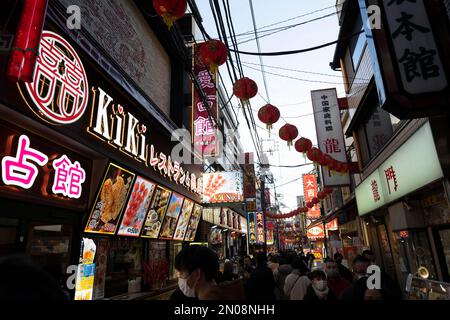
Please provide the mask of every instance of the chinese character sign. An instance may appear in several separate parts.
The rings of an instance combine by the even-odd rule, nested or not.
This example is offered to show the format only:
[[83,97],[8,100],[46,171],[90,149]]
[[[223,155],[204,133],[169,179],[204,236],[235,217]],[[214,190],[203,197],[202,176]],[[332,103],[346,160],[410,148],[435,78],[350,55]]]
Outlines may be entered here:
[[397,63],[400,73],[403,85],[406,91],[411,94],[417,94],[440,91],[447,87],[447,81],[429,18],[423,1],[400,1],[384,0],[383,2],[386,19],[394,49]]
[[[347,162],[345,145],[336,89],[334,87],[333,89],[317,90],[311,92],[312,101],[315,121],[318,145],[319,149],[324,153],[341,162]],[[323,186],[329,187],[347,185],[350,183],[348,174],[344,174],[344,175],[333,172],[323,167],[321,169]]]
[[[313,174],[307,174],[303,175],[303,186],[305,202],[310,202],[313,198],[317,196],[317,185],[316,176]],[[320,217],[321,215],[320,209],[318,205],[319,204],[315,204],[311,209],[310,208],[307,214],[307,218],[311,219],[315,219]]]
[[248,232],[249,242],[250,244],[254,244],[256,241],[257,240],[256,235],[256,213],[254,212],[249,212],[248,215]]
[[218,115],[217,96],[215,81],[216,74],[211,74],[207,66],[205,66],[199,61],[198,45],[194,45],[194,72],[199,82],[201,88],[206,97],[210,114],[194,84],[193,86],[193,109],[192,132],[194,148],[195,153],[202,158],[209,157],[213,157],[218,155],[217,129],[215,128],[215,124],[211,118],[210,113],[217,119]]
[[265,242],[265,225],[264,216],[262,212],[257,212],[256,215],[256,242],[260,244]]
[[78,199],[82,196],[83,187],[86,177],[86,173],[78,161],[72,162],[66,154],[62,155],[50,162],[47,155],[32,146],[30,139],[27,135],[23,134],[19,138],[15,155],[7,155],[2,158],[1,163],[1,170],[2,182],[6,185],[15,186],[24,189],[31,189],[35,184],[36,180],[40,174],[45,175],[49,173],[46,167],[50,166],[49,161],[53,169],[54,177],[52,181],[50,179],[52,193],[56,195],[60,195],[74,199]]

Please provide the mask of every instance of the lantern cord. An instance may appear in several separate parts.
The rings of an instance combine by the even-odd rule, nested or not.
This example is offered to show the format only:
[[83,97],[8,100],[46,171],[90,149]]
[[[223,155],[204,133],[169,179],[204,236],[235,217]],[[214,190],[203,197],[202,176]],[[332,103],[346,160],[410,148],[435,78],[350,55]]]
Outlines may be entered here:
[[289,55],[302,53],[314,51],[320,49],[336,44],[343,42],[345,42],[358,35],[365,32],[366,31],[362,30],[361,31],[354,33],[350,36],[320,45],[314,47],[303,49],[287,51],[273,52],[268,52],[262,53],[254,52],[240,51],[234,50],[229,48],[230,51],[234,51],[240,54],[258,56],[274,56]]

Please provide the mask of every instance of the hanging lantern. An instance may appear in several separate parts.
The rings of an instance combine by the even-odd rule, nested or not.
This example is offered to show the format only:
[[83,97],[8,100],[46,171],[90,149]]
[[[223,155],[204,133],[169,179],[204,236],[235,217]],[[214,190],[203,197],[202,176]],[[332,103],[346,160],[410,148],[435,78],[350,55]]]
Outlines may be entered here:
[[316,147],[312,147],[307,153],[307,156],[309,160],[315,162],[313,163],[318,163],[320,160],[322,156],[322,152],[317,148]]
[[289,147],[293,145],[293,143],[292,141],[298,136],[298,132],[297,128],[293,125],[289,124],[285,124],[284,126],[280,128],[279,133],[280,138],[285,141],[287,141],[288,148]]
[[314,204],[310,201],[306,203],[307,208],[311,209],[314,205]]
[[319,199],[320,200],[324,200],[322,199],[326,198],[327,194],[323,191],[319,191],[321,192],[318,192],[317,196]]
[[162,17],[164,22],[168,27],[170,29],[175,21],[183,17],[185,14],[187,7],[187,0],[153,0],[153,4],[154,8],[158,15]]
[[295,150],[301,153],[305,153],[309,151],[312,147],[312,143],[309,139],[302,137],[295,142]]
[[21,81],[29,83],[33,82],[33,76],[38,54],[38,50],[43,28],[47,9],[48,0],[26,0],[23,6],[21,18],[18,27],[10,57],[7,74],[14,81]]
[[328,167],[330,171],[334,171],[336,172],[339,166],[339,164],[337,160],[333,159],[332,159],[329,164]]
[[331,163],[333,159],[330,155],[326,154],[322,154],[322,156],[320,160],[320,165],[323,167],[329,167],[329,166]]
[[269,229],[274,229],[274,224],[272,222],[268,222],[267,227]]
[[313,197],[311,200],[311,202],[314,206],[315,205],[319,203],[319,199],[317,197]]
[[242,103],[245,104],[249,101],[248,100],[252,98],[257,94],[258,90],[257,84],[252,80],[249,78],[245,77],[236,81],[233,86],[233,92],[235,96],[242,100]]
[[260,121],[266,124],[266,128],[269,130],[269,135],[272,128],[272,125],[278,121],[280,117],[280,112],[278,108],[270,104],[267,104],[261,108],[258,112],[258,117]]
[[217,71],[219,66],[225,63],[228,57],[228,50],[224,43],[218,40],[209,40],[201,44],[199,51],[199,57],[201,62],[205,65],[209,67],[210,70],[214,75]]
[[324,188],[323,191],[325,194],[331,194],[333,191],[333,189],[331,188]]

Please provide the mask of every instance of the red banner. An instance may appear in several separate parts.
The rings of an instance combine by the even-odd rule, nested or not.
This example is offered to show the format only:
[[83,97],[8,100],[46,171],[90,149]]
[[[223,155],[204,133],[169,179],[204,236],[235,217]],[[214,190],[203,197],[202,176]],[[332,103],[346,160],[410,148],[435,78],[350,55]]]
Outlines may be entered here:
[[[305,203],[309,202],[315,197],[317,197],[317,186],[316,175],[312,174],[307,174],[303,175],[303,184]],[[308,211],[307,216],[308,219],[315,219],[320,218],[321,214],[318,204],[316,204]]]
[[327,231],[334,231],[338,230],[338,219],[336,218],[326,224],[325,226]]
[[308,229],[307,231],[307,235],[308,239],[312,240],[323,239],[325,235],[323,225],[319,225]]
[[[193,87],[192,130],[193,143],[195,154],[202,158],[209,157],[214,157],[218,155],[218,145],[217,129],[215,129],[213,120],[211,119],[198,91],[194,84]],[[212,115],[216,120],[218,117],[217,96],[216,85],[216,75],[211,75],[209,69],[200,62],[198,53],[199,49],[199,45],[194,45],[194,73],[198,80],[201,88],[205,95],[209,105]]]

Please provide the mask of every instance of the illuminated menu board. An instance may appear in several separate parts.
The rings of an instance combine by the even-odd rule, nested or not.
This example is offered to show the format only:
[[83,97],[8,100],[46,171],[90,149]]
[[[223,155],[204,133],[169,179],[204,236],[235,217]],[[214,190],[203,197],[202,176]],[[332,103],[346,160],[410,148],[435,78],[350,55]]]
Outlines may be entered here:
[[195,240],[195,236],[198,226],[202,213],[202,206],[195,204],[193,212],[189,223],[187,232],[185,237],[185,241],[193,241]]
[[155,188],[155,184],[143,178],[138,176],[135,182],[124,213],[121,224],[117,235],[139,237],[140,233],[148,211]]
[[174,235],[173,240],[178,240],[180,241],[184,240],[185,235],[187,231],[188,226],[192,211],[195,203],[187,199],[185,199],[181,211],[181,213],[178,220],[176,230]]
[[119,223],[120,217],[135,176],[132,172],[126,170],[114,164],[110,164],[104,178],[93,207],[84,232],[91,233],[114,234]]
[[161,228],[165,213],[169,203],[170,197],[172,192],[171,191],[160,186],[158,186],[155,191],[154,194],[147,217],[144,224],[143,230],[141,235],[142,237],[156,239],[158,236]]
[[181,211],[184,198],[178,194],[173,193],[168,206],[162,226],[159,238],[168,240],[173,238],[177,224],[178,218]]

